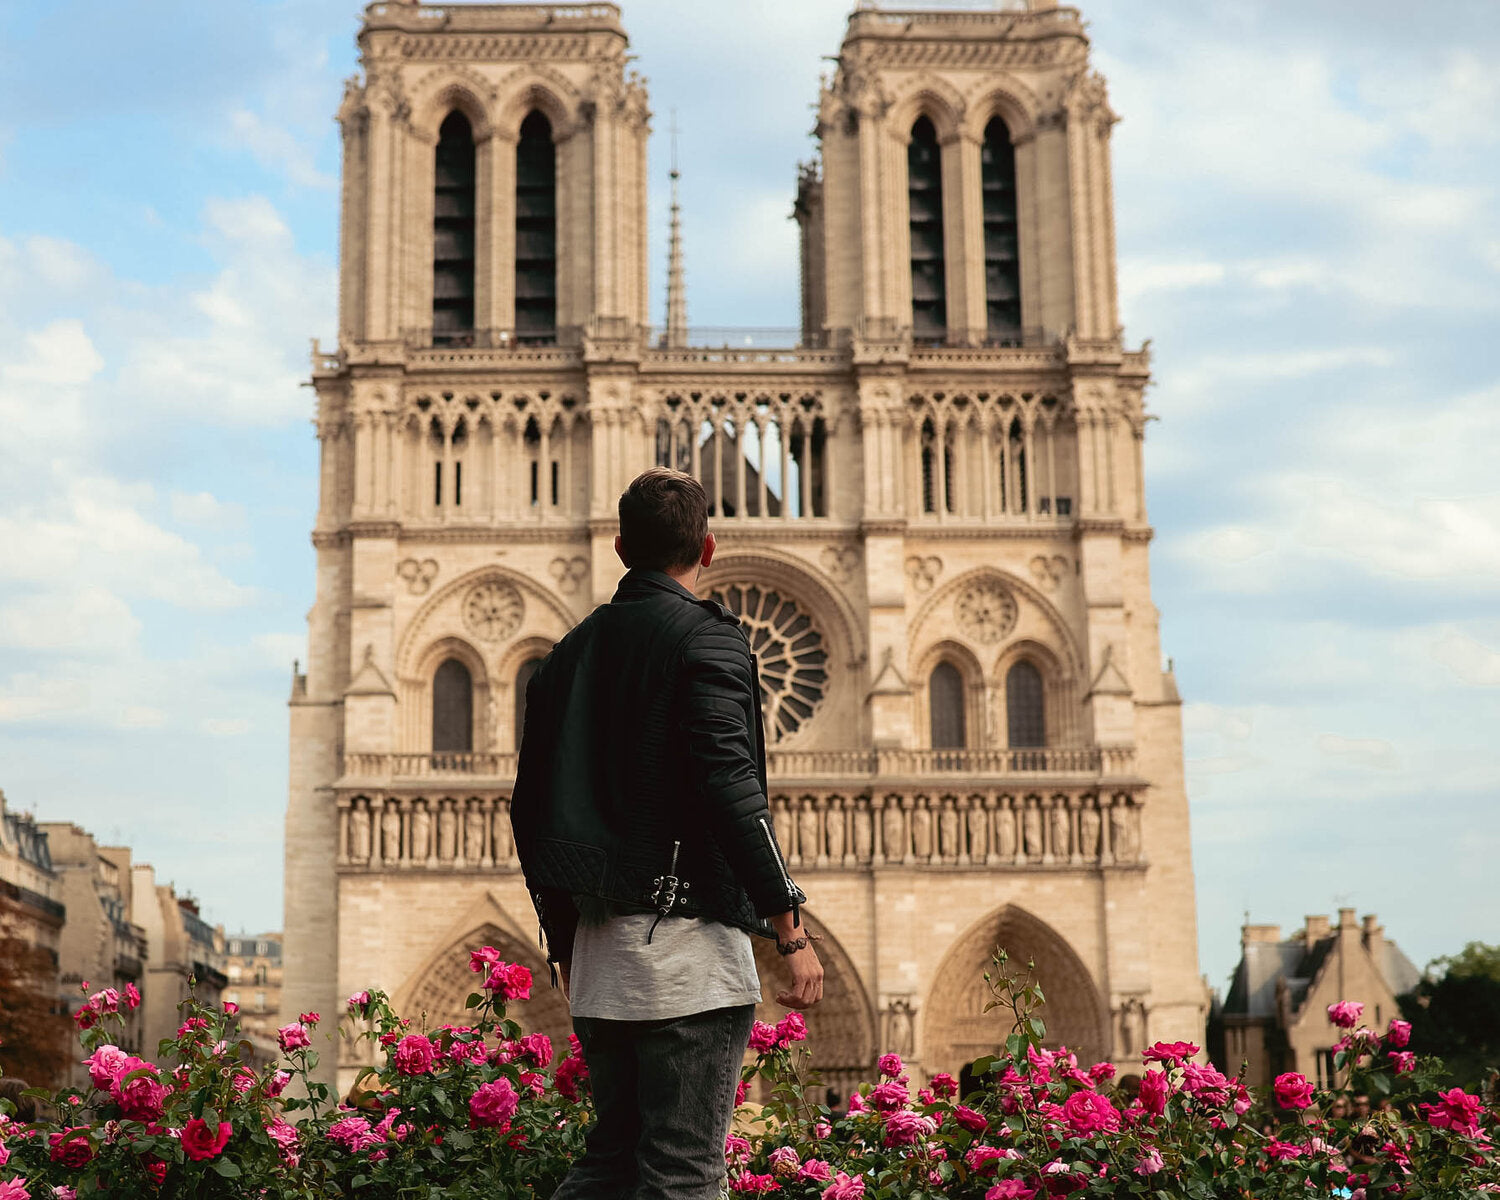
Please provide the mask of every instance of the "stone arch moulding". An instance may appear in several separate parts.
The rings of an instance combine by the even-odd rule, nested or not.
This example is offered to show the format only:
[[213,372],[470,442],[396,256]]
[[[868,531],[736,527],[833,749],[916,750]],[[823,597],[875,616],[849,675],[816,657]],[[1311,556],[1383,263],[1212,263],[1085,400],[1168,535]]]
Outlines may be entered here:
[[845,674],[863,663],[866,651],[859,633],[861,626],[852,607],[837,586],[821,572],[802,559],[762,551],[754,554],[731,553],[715,557],[712,566],[704,571],[698,585],[699,595],[705,595],[714,587],[734,582],[740,577],[784,588],[808,605],[835,647]]
[[988,677],[980,659],[968,645],[954,638],[942,638],[909,656],[907,677],[912,683],[913,716],[919,745],[930,744],[930,676],[940,662],[948,661],[958,669],[964,685],[964,713],[968,748],[981,748],[989,742],[985,712]]
[[[809,930],[824,939],[818,943],[818,952],[825,971],[824,1000],[805,1013],[814,1069],[820,1074],[825,1085],[847,1093],[862,1079],[868,1079],[878,1050],[876,1014],[871,999],[850,956],[826,924],[803,907],[801,917]],[[753,939],[757,970],[761,978],[763,999],[757,1007],[757,1019],[773,1024],[786,1014],[773,999],[786,985],[788,977],[771,939],[757,937]]]
[[1072,946],[1052,927],[1017,904],[1004,904],[972,925],[952,945],[935,975],[920,1016],[922,1060],[927,1071],[949,1071],[954,1074],[974,1058],[1000,1050],[1008,1031],[998,1010],[985,1013],[982,1006],[992,995],[981,975],[991,968],[991,953],[997,945],[1009,953],[1007,970],[1024,979],[1029,959],[1036,962],[1036,978],[1048,1000],[1039,1013],[1047,1027],[1045,1045],[1052,1049],[1064,1044],[1077,1055],[1083,1067],[1109,1057],[1112,1046],[1108,1008],[1091,973]]
[[1056,641],[1053,653],[1063,664],[1069,677],[1079,677],[1083,671],[1083,658],[1072,634],[1058,610],[1033,584],[1008,571],[990,566],[983,566],[965,572],[936,589],[919,608],[909,628],[911,644],[922,645],[925,625],[943,605],[951,603],[962,590],[971,584],[986,579],[997,581],[1036,609],[1051,629]]
[[983,143],[985,129],[991,119],[998,116],[1005,122],[1013,145],[1034,137],[1036,129],[1036,115],[1040,109],[1040,100],[1028,86],[1013,76],[1004,76],[1000,81],[991,83],[981,97],[968,108],[964,122],[964,133],[977,142]]
[[893,137],[903,145],[909,142],[912,128],[920,116],[925,115],[931,120],[940,145],[948,143],[960,134],[965,122],[966,105],[963,96],[955,86],[943,78],[928,73],[920,76],[892,102],[886,119]]
[[551,126],[554,145],[564,141],[577,132],[579,108],[583,100],[574,84],[557,71],[540,64],[528,64],[503,77],[494,87],[495,93],[503,98],[498,104],[494,131],[512,141],[518,140],[521,123],[530,111],[541,111]]
[[571,1020],[562,991],[549,987],[549,968],[534,939],[524,934],[492,893],[486,892],[464,917],[435,942],[441,947],[391,993],[396,1012],[418,1021],[425,1011],[427,1028],[469,1023],[464,1001],[483,982],[469,968],[469,952],[484,945],[494,946],[504,960],[520,963],[533,971],[532,999],[511,1005],[507,1015],[520,1023],[526,1030],[547,1033],[558,1043],[571,1031]]
[[493,723],[494,681],[481,653],[465,638],[444,635],[421,649],[416,659],[414,677],[409,679],[397,674],[402,700],[413,699],[415,710],[403,741],[406,749],[420,752],[430,749],[432,722],[432,695],[434,674],[443,661],[455,657],[469,670],[473,692],[473,749],[483,753],[491,748],[490,730]]
[[[515,632],[518,638],[551,636],[555,642],[576,624],[576,617],[560,599],[525,575],[490,563],[470,571],[451,581],[429,598],[407,624],[398,641],[396,659],[397,676],[405,681],[416,679],[415,667],[423,651],[436,638],[429,631],[436,617],[449,601],[462,595],[476,583],[492,579],[513,585],[521,594],[527,606],[521,627]],[[444,629],[437,632],[439,636],[449,633]]]
[[495,673],[494,706],[492,712],[492,743],[497,749],[508,750],[515,744],[517,719],[520,697],[515,691],[516,678],[522,664],[531,659],[544,658],[556,644],[556,640],[535,636],[519,638],[506,647],[497,664]]
[[470,124],[476,146],[494,133],[494,104],[496,95],[493,83],[475,70],[458,65],[439,68],[422,77],[412,90],[412,115],[410,126],[414,133],[435,144],[438,140],[440,126],[449,113],[456,110],[462,112]]

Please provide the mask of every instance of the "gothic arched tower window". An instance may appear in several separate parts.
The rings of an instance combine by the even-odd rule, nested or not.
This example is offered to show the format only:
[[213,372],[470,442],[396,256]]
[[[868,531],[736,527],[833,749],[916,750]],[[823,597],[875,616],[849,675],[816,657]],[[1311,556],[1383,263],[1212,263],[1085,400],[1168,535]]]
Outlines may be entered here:
[[946,335],[946,318],[941,151],[934,126],[928,117],[922,116],[913,125],[908,151],[908,187],[913,337],[920,342],[942,341]]
[[515,323],[517,340],[531,343],[555,342],[557,329],[556,160],[551,124],[540,111],[532,111],[521,123],[516,153],[515,297]]
[[934,749],[961,749],[966,747],[966,725],[964,703],[964,686],[962,674],[951,662],[943,661],[934,668],[929,679],[930,746]]
[[470,752],[473,748],[473,689],[470,671],[464,663],[453,657],[441,663],[434,674],[432,692],[432,752]]
[[1015,663],[1008,671],[1005,685],[1009,747],[1014,748],[1041,747],[1046,745],[1043,680],[1040,672],[1032,662],[1023,659]]
[[515,708],[514,735],[515,750],[520,751],[526,712],[526,694],[529,683],[543,659],[538,657],[526,660],[518,669],[515,682],[514,701]]
[[470,122],[461,112],[453,111],[440,126],[435,162],[432,332],[434,344],[449,344],[472,340],[475,314],[475,150]]
[[1019,343],[1021,336],[1021,315],[1018,240],[1018,220],[1015,154],[1009,131],[1004,121],[997,116],[986,126],[981,156],[986,312],[986,336],[991,343]]

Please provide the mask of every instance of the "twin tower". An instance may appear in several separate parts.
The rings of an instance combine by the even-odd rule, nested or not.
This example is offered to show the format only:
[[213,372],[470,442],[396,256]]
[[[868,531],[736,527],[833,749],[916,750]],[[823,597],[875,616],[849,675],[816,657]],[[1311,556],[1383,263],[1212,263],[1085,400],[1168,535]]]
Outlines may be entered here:
[[[991,9],[856,9],[818,107],[818,160],[800,170],[791,204],[801,233],[801,333],[780,346],[707,344],[686,325],[675,253],[665,327],[649,326],[646,149],[650,114],[616,5],[411,4],[388,0],[365,9],[360,64],[339,108],[344,150],[338,347],[313,357],[321,473],[307,673],[294,679],[286,863],[286,1010],[341,1011],[344,994],[377,984],[432,1025],[459,1018],[470,988],[465,947],[488,943],[541,971],[532,912],[514,854],[508,809],[528,677],[549,647],[616,587],[614,502],[632,477],[654,463],[694,472],[708,489],[721,550],[701,587],[739,613],[760,659],[776,828],[824,941],[828,999],[808,1017],[817,1063],[834,1086],[866,1076],[880,1051],[897,1050],[928,1071],[955,1070],[1004,1038],[980,977],[997,943],[1041,974],[1050,1036],[1088,1059],[1130,1060],[1150,1038],[1197,1035],[1203,1023],[1177,689],[1163,666],[1150,591],[1142,458],[1147,354],[1125,349],[1117,319],[1109,140],[1115,122],[1077,10],[1045,4]],[[555,1034],[568,1028],[562,996],[541,986],[520,1019]],[[348,1040],[324,1060],[347,1080],[361,1064]]]

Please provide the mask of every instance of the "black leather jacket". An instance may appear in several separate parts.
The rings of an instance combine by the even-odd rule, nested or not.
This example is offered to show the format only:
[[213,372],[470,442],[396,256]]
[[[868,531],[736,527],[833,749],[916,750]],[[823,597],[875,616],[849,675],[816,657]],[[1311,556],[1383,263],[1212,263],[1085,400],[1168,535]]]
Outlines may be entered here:
[[630,570],[609,604],[601,606],[559,641],[531,678],[512,806],[517,853],[546,937],[549,961],[568,961],[578,917],[575,897],[597,897],[613,910],[706,917],[769,936],[768,916],[795,909],[807,899],[790,878],[770,820],[766,796],[765,753],[757,665],[738,619],[720,604],[698,599],[663,572]]

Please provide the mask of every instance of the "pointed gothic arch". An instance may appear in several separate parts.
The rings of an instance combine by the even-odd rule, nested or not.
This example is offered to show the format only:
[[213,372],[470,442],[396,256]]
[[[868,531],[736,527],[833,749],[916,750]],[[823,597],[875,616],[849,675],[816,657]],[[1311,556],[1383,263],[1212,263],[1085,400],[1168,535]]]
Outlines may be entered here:
[[1010,955],[1006,970],[1024,979],[1028,961],[1036,962],[1035,977],[1047,999],[1038,1014],[1048,1027],[1044,1044],[1051,1049],[1066,1044],[1084,1066],[1108,1057],[1111,1049],[1109,1014],[1100,991],[1083,959],[1056,929],[1017,904],[1004,904],[971,926],[951,946],[936,974],[924,1006],[922,1020],[922,1061],[927,1070],[955,1073],[978,1056],[999,1052],[1011,1030],[1004,1022],[1004,1010],[983,1011],[992,994],[982,975],[991,970],[991,954],[998,945]]

